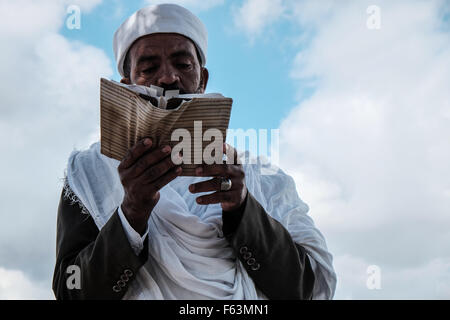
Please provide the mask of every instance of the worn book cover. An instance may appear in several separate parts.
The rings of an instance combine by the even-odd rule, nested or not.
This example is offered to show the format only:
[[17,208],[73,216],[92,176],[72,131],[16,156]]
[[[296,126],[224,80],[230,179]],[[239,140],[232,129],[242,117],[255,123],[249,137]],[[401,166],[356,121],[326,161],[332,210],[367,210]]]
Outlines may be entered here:
[[179,105],[171,109],[164,109],[156,105],[156,99],[144,95],[116,82],[102,78],[100,88],[100,130],[101,154],[120,161],[124,158],[128,150],[144,137],[150,137],[157,146],[169,145],[175,150],[181,150],[183,157],[183,176],[193,176],[195,168],[200,164],[209,163],[211,156],[215,159],[222,159],[222,147],[219,155],[213,147],[222,144],[226,139],[226,133],[229,123],[232,105],[232,99],[217,95],[181,95],[168,100],[167,105],[173,105],[173,101]]

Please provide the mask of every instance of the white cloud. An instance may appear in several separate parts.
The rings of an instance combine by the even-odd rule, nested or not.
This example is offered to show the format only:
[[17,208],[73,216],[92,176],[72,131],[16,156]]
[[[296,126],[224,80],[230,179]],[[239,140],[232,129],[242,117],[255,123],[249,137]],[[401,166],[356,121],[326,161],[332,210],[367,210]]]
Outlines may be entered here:
[[[62,185],[61,181],[68,156],[74,147],[88,147],[90,138],[98,131],[98,92],[100,76],[112,77],[111,63],[104,52],[94,47],[81,43],[70,41],[57,33],[66,18],[65,3],[53,1],[21,1],[0,1],[0,41],[5,44],[0,53],[2,80],[0,91],[2,102],[0,106],[0,147],[4,155],[0,161],[0,191],[2,198],[0,205],[0,219],[8,222],[0,227],[0,259],[5,269],[0,274],[0,280],[14,294],[7,297],[42,297],[40,289],[26,292],[33,284],[45,281],[49,295],[51,295],[51,278],[54,266],[55,250],[56,212]],[[87,10],[92,10],[93,6],[77,2]],[[7,282],[10,276],[17,280]]]
[[0,300],[20,300],[24,299],[27,300],[32,299],[49,300],[54,299],[52,296],[50,291],[44,285],[40,283],[36,283],[29,279],[22,271],[18,270],[11,270],[5,269],[0,267]]
[[237,28],[244,31],[249,36],[252,38],[256,37],[262,34],[267,28],[269,26],[276,21],[281,18],[285,10],[282,0],[246,0],[241,7],[235,9],[234,16],[234,23]]
[[[330,249],[335,255],[339,280],[337,298],[438,298],[449,297],[448,287],[436,284],[439,279],[449,279],[450,239],[448,228],[450,224],[450,181],[450,148],[448,148],[450,111],[450,47],[448,28],[442,28],[441,12],[444,1],[377,1],[381,11],[381,30],[368,30],[366,25],[368,1],[346,1],[330,9],[329,3],[319,10],[314,10],[312,3],[300,1],[297,5],[299,27],[309,23],[314,30],[306,47],[297,55],[291,75],[299,84],[299,96],[304,92],[304,86],[310,85],[316,88],[315,93],[294,109],[281,125],[281,150],[290,150],[281,154],[281,166],[295,177],[301,197],[310,205],[312,215],[326,236]],[[382,291],[368,293],[362,280],[369,264],[380,265],[386,271],[385,286]]]
[[336,271],[339,275],[335,299],[343,300],[350,299],[446,299],[450,297],[450,258],[438,258],[430,260],[419,266],[404,266],[397,268],[387,265],[377,265],[379,272],[379,288],[369,287],[367,285],[368,280],[371,275],[368,268],[373,265],[361,258],[348,255],[341,255],[335,258],[334,264]]
[[[264,39],[270,31],[270,27],[280,21],[288,21],[301,27],[302,32],[298,36],[302,42],[304,41],[303,37],[306,30],[310,31],[328,19],[337,5],[342,5],[342,1],[338,4],[333,0],[310,1],[300,0],[246,0],[239,6],[235,6],[233,14],[234,24],[237,30],[242,31],[251,39],[254,40],[264,34]],[[278,40],[283,38],[283,34],[276,34]]]
[[[53,1],[39,1],[19,0],[15,1],[1,0],[0,3],[0,11],[1,15],[0,24],[0,32],[3,38],[7,38],[12,41],[23,41],[22,37],[27,39],[31,36],[38,36],[47,32],[57,30],[65,21],[60,17],[65,13],[64,6],[55,6]],[[2,47],[10,48],[11,46],[5,46]]]
[[170,1],[160,0],[146,0],[147,5],[148,4],[157,4],[172,3],[180,5],[187,8],[187,9],[195,11],[204,11],[223,4],[226,0],[210,0],[206,1],[202,0],[174,0]]

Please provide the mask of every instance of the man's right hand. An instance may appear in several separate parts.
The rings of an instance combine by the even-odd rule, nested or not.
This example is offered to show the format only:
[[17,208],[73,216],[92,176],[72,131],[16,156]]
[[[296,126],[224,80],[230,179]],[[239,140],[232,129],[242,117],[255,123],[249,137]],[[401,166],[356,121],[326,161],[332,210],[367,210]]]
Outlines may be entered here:
[[139,142],[129,150],[127,155],[121,162],[118,168],[119,174],[125,193],[121,207],[124,214],[130,224],[140,235],[144,234],[147,228],[147,222],[153,209],[159,200],[160,196],[159,190],[180,175],[182,171],[181,166],[177,166],[172,162],[170,146],[156,147],[152,149],[152,139],[146,138]]

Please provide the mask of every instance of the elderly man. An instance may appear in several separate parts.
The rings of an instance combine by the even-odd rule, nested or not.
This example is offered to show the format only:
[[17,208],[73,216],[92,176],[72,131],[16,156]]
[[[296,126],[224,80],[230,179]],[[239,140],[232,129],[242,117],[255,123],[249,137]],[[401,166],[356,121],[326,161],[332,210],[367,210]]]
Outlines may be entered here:
[[[71,153],[67,168],[67,176],[58,211],[57,238],[57,258],[54,275],[53,288],[57,299],[330,299],[334,293],[336,280],[332,262],[323,237],[307,214],[308,208],[298,197],[293,180],[280,170],[270,175],[262,175],[261,164],[215,164],[198,167],[197,177],[180,177],[182,168],[172,162],[170,146],[158,146],[151,139],[147,138],[135,144],[121,163],[100,154],[98,142],[86,151]],[[168,90],[176,89],[183,93],[204,93],[208,82],[208,71],[205,67],[207,54],[207,32],[200,20],[189,11],[179,6],[166,4],[143,8],[126,20],[114,34],[114,48],[118,68],[124,84],[155,85]],[[80,270],[79,284],[71,285],[74,270]],[[223,189],[223,178],[229,179],[229,184]]]

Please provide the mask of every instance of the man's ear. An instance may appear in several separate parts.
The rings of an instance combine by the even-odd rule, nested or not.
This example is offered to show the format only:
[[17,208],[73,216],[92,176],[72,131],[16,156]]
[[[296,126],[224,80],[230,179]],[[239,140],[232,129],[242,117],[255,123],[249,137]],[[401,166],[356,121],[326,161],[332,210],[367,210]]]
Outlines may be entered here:
[[130,79],[127,77],[125,78],[123,78],[119,81],[124,84],[130,85],[131,83]]
[[202,89],[202,93],[204,93],[206,89],[209,78],[209,72],[207,68],[203,68],[201,69],[200,82],[200,88]]

